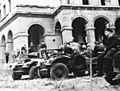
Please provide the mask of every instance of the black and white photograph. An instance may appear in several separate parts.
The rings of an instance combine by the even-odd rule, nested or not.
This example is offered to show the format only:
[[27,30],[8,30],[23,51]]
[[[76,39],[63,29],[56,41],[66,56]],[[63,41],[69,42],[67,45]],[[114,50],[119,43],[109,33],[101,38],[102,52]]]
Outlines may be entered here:
[[120,91],[120,0],[0,0],[0,91]]

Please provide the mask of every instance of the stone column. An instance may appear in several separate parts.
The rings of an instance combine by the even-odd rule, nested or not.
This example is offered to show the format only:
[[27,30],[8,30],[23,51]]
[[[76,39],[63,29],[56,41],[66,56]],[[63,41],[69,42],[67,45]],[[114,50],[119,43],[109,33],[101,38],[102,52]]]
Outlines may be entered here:
[[0,44],[0,64],[4,64],[5,62],[5,58],[6,46],[5,44]]
[[118,0],[111,0],[111,5],[115,6],[119,6],[119,4]]
[[100,6],[101,4],[101,0],[89,0],[90,5],[96,6]]
[[89,24],[86,25],[86,30],[87,38],[86,38],[88,45],[89,43],[91,47],[93,50],[95,43],[95,30],[94,32],[95,29],[93,25]]
[[97,0],[89,0],[89,4],[95,6],[99,5],[99,1]]
[[28,50],[28,34],[24,33],[25,34],[20,33],[22,34],[17,34],[17,35],[13,37],[13,47],[14,45],[13,50],[16,51],[18,50],[16,49],[20,49],[21,51],[21,48],[23,45],[27,45],[26,46]]
[[110,6],[111,4],[111,0],[105,0],[105,4],[106,6]]
[[74,5],[83,5],[83,1],[81,0],[70,0],[70,4],[72,5],[76,4]]
[[13,42],[8,40],[6,44],[6,51],[11,53],[13,49]]
[[2,64],[2,44],[0,44],[0,64]]
[[69,41],[73,40],[72,32],[72,28],[70,27],[64,27],[62,30],[63,43],[69,42]]
[[5,61],[5,54],[4,53],[6,52],[2,51],[5,49],[5,45],[1,44],[0,45],[0,69],[3,69]]
[[83,1],[81,0],[79,0],[79,4],[82,5],[83,5]]
[[6,3],[6,14],[8,14],[10,10],[9,3],[9,1],[7,0]]
[[93,0],[89,0],[89,4],[92,5],[94,5],[95,4]]
[[62,5],[67,4],[67,0],[61,0],[61,3]]
[[9,54],[9,62],[12,61],[13,48],[13,42],[10,40],[8,40],[6,44],[6,52],[10,53]]
[[74,1],[73,4],[78,5],[82,5],[82,3],[83,5],[82,0],[72,0]]
[[101,6],[101,0],[96,0],[98,4],[96,5]]
[[3,5],[1,5],[1,19],[5,18],[4,17],[4,12]]

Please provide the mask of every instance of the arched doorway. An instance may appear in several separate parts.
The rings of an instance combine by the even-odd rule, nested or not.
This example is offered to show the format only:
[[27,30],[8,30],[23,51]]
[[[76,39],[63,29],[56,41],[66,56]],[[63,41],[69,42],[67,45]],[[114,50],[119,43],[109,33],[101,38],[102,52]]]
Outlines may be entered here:
[[116,34],[120,39],[120,18],[118,18],[115,22],[115,28],[116,26],[115,30]]
[[61,26],[60,22],[57,22],[55,28],[55,35],[56,39],[55,37],[56,45],[58,48],[60,44],[61,46],[63,42],[62,37]]
[[73,30],[72,31],[73,36],[76,41],[81,44],[82,43],[86,43],[86,35],[85,26],[87,23],[87,22],[84,18],[78,17],[79,18],[75,18],[72,23]]
[[7,49],[6,50],[11,53],[13,50],[13,35],[11,29],[8,33],[8,37],[7,44]]
[[1,50],[2,54],[2,58],[1,58],[3,63],[6,63],[5,60],[6,46],[6,40],[5,35],[3,35],[1,41],[1,47],[2,45]]
[[28,31],[29,36],[28,37],[28,46],[29,48],[32,44],[34,46],[34,50],[35,52],[38,51],[38,46],[44,39],[43,34],[44,36],[44,32],[45,32],[43,27],[42,26],[38,24],[35,24],[31,26]]
[[108,22],[109,21],[104,18],[101,17],[96,19],[94,24],[95,30],[95,40],[101,42],[105,43],[104,42],[105,38],[104,31],[106,27],[106,25]]

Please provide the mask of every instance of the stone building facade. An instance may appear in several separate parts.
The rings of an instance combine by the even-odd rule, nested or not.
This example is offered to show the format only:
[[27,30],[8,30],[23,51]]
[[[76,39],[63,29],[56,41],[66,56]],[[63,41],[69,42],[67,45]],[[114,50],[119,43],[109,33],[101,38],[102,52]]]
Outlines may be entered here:
[[47,45],[48,49],[57,48],[63,43],[71,41],[73,38],[77,40],[77,42],[82,43],[90,43],[93,48],[94,46],[94,42],[97,41],[104,41],[104,30],[107,26],[108,27],[114,30],[119,37],[120,35],[120,0],[48,0],[45,2],[46,0],[0,0],[0,64],[6,63],[5,58],[5,53],[8,52],[12,58],[12,54],[18,50],[16,49],[21,49],[22,46],[25,45],[29,48],[31,43],[33,43],[35,47],[36,52],[37,51],[38,45],[44,40]]

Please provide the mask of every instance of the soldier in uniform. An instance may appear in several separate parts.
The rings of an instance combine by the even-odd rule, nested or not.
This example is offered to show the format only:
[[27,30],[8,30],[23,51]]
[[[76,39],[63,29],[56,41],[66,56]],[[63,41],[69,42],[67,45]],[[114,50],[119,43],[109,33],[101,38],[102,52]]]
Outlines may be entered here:
[[113,56],[118,52],[118,48],[116,47],[119,45],[119,41],[118,43],[119,39],[118,40],[117,36],[115,36],[113,30],[109,29],[111,28],[106,28],[108,29],[105,29],[105,35],[106,37],[105,44],[104,44],[106,49],[105,50],[102,54],[98,56],[97,60],[98,64],[97,62],[97,67],[98,71],[96,76],[102,76],[102,75],[107,73],[108,71],[109,73],[110,67],[112,67],[113,63]]
[[46,52],[47,46],[43,40],[39,46],[40,56],[42,57],[46,56]]

